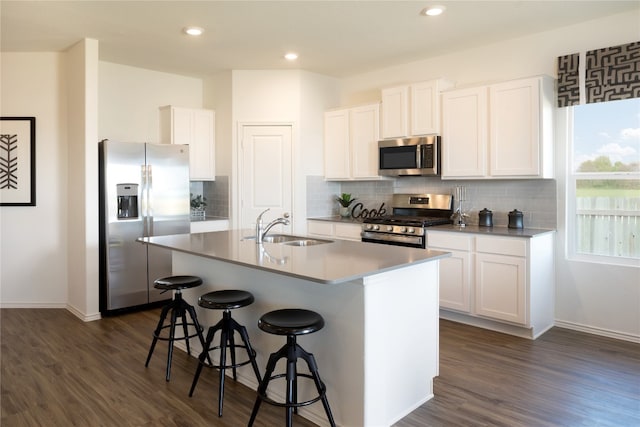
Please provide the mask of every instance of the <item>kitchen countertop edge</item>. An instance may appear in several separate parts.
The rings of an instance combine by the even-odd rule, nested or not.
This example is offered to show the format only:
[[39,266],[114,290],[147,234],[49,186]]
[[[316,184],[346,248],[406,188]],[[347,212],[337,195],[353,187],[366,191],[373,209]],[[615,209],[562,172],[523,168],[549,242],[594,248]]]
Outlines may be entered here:
[[[535,237],[543,234],[555,232],[555,229],[547,228],[529,228],[515,229],[504,226],[485,227],[477,225],[467,225],[463,227],[451,224],[432,226],[425,229],[427,232],[432,231],[441,231],[467,233],[476,234],[497,236],[520,237]],[[331,216],[329,217],[310,217],[306,219],[308,220],[343,223],[361,225],[363,221],[350,218],[345,218],[338,216]]]
[[427,228],[426,231],[438,231],[455,232],[477,234],[494,236],[517,237],[528,237],[530,238],[549,233],[554,233],[556,229],[530,228],[523,228],[519,229],[509,228],[505,226],[499,226],[487,227],[475,225],[467,225],[463,227],[451,224],[440,225]]
[[363,223],[363,221],[361,220],[356,219],[352,217],[344,217],[337,215],[336,216],[322,217],[308,217],[307,220],[321,221],[330,222],[337,222],[342,223],[355,224],[359,225]]
[[[254,241],[247,241],[242,239],[250,234],[251,230],[229,230],[194,234],[181,234],[165,236],[141,237],[136,240],[139,242],[193,255],[221,261],[323,284],[338,284],[406,267],[415,264],[433,261],[451,256],[451,252],[429,249],[403,248],[389,256],[388,246],[336,239],[327,245],[319,245],[302,248],[271,243],[266,243],[262,245],[267,252],[271,248],[274,253],[280,251],[279,255],[290,259],[290,266],[295,266],[293,271],[285,270],[282,266],[257,260],[258,256],[247,257],[246,252],[259,247]],[[313,272],[311,267],[307,268],[299,266],[309,261],[303,251],[314,251],[312,260],[320,260],[331,255],[339,259],[350,259],[350,262],[342,263],[342,271],[337,267],[327,270],[323,265],[320,272]],[[230,249],[228,242],[236,242],[236,250]],[[362,252],[367,250],[367,256],[362,259]]]

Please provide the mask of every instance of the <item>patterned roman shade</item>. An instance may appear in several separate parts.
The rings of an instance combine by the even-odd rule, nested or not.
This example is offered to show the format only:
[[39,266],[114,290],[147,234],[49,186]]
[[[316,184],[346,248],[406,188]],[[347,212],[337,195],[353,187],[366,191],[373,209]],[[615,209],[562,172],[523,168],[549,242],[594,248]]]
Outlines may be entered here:
[[592,103],[640,97],[640,42],[636,42],[618,46],[589,51],[586,55],[586,77],[585,81],[586,97],[586,103]]
[[558,107],[565,107],[579,104],[580,98],[579,58],[580,54],[576,53],[570,55],[566,55],[558,58]]
[[589,51],[585,54],[584,71],[580,68],[581,55],[577,53],[563,56],[558,58],[558,107],[563,107],[580,104],[581,93],[587,103],[602,102],[640,97],[640,41],[627,44]]

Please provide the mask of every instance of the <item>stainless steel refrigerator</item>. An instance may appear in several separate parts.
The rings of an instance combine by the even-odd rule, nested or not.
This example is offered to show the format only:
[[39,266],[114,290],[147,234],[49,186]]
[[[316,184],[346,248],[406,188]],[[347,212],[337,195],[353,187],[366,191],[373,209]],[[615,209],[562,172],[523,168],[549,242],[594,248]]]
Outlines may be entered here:
[[100,241],[100,311],[104,314],[113,314],[124,309],[146,306],[172,297],[168,294],[161,295],[153,286],[154,280],[160,277],[171,275],[171,251],[139,243],[135,240],[140,237],[190,233],[189,153],[187,145],[129,143],[104,140],[99,143]]

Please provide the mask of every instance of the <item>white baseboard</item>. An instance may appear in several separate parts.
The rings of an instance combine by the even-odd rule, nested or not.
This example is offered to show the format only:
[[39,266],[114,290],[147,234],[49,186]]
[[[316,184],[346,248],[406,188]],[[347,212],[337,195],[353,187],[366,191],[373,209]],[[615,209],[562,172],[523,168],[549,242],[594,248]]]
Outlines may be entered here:
[[[493,321],[446,310],[440,309],[440,318],[456,322],[517,336],[530,339],[536,339],[550,328],[538,331],[533,335],[533,330],[525,328]],[[556,319],[552,326],[583,332],[595,335],[627,341],[636,343],[640,343],[640,336],[622,332],[584,325]]]
[[455,312],[441,309],[439,314],[441,319],[448,320],[494,331],[529,339],[536,339],[539,335],[534,336],[532,329],[499,322]]
[[606,337],[627,341],[636,343],[640,343],[640,335],[635,335],[623,332],[609,330],[607,329],[588,326],[566,321],[556,320],[555,322],[555,326],[562,328],[583,332]]
[[101,315],[99,312],[97,313],[87,315],[87,314],[81,312],[74,307],[70,305],[66,305],[65,308],[70,312],[81,320],[85,322],[87,322],[101,319]]

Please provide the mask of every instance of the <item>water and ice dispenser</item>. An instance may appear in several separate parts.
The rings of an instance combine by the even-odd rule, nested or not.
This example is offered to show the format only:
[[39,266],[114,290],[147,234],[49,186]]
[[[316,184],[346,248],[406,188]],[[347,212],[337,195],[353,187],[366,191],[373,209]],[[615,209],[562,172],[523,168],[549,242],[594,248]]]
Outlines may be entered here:
[[126,219],[137,218],[139,217],[138,210],[138,184],[127,183],[117,184],[117,219]]

